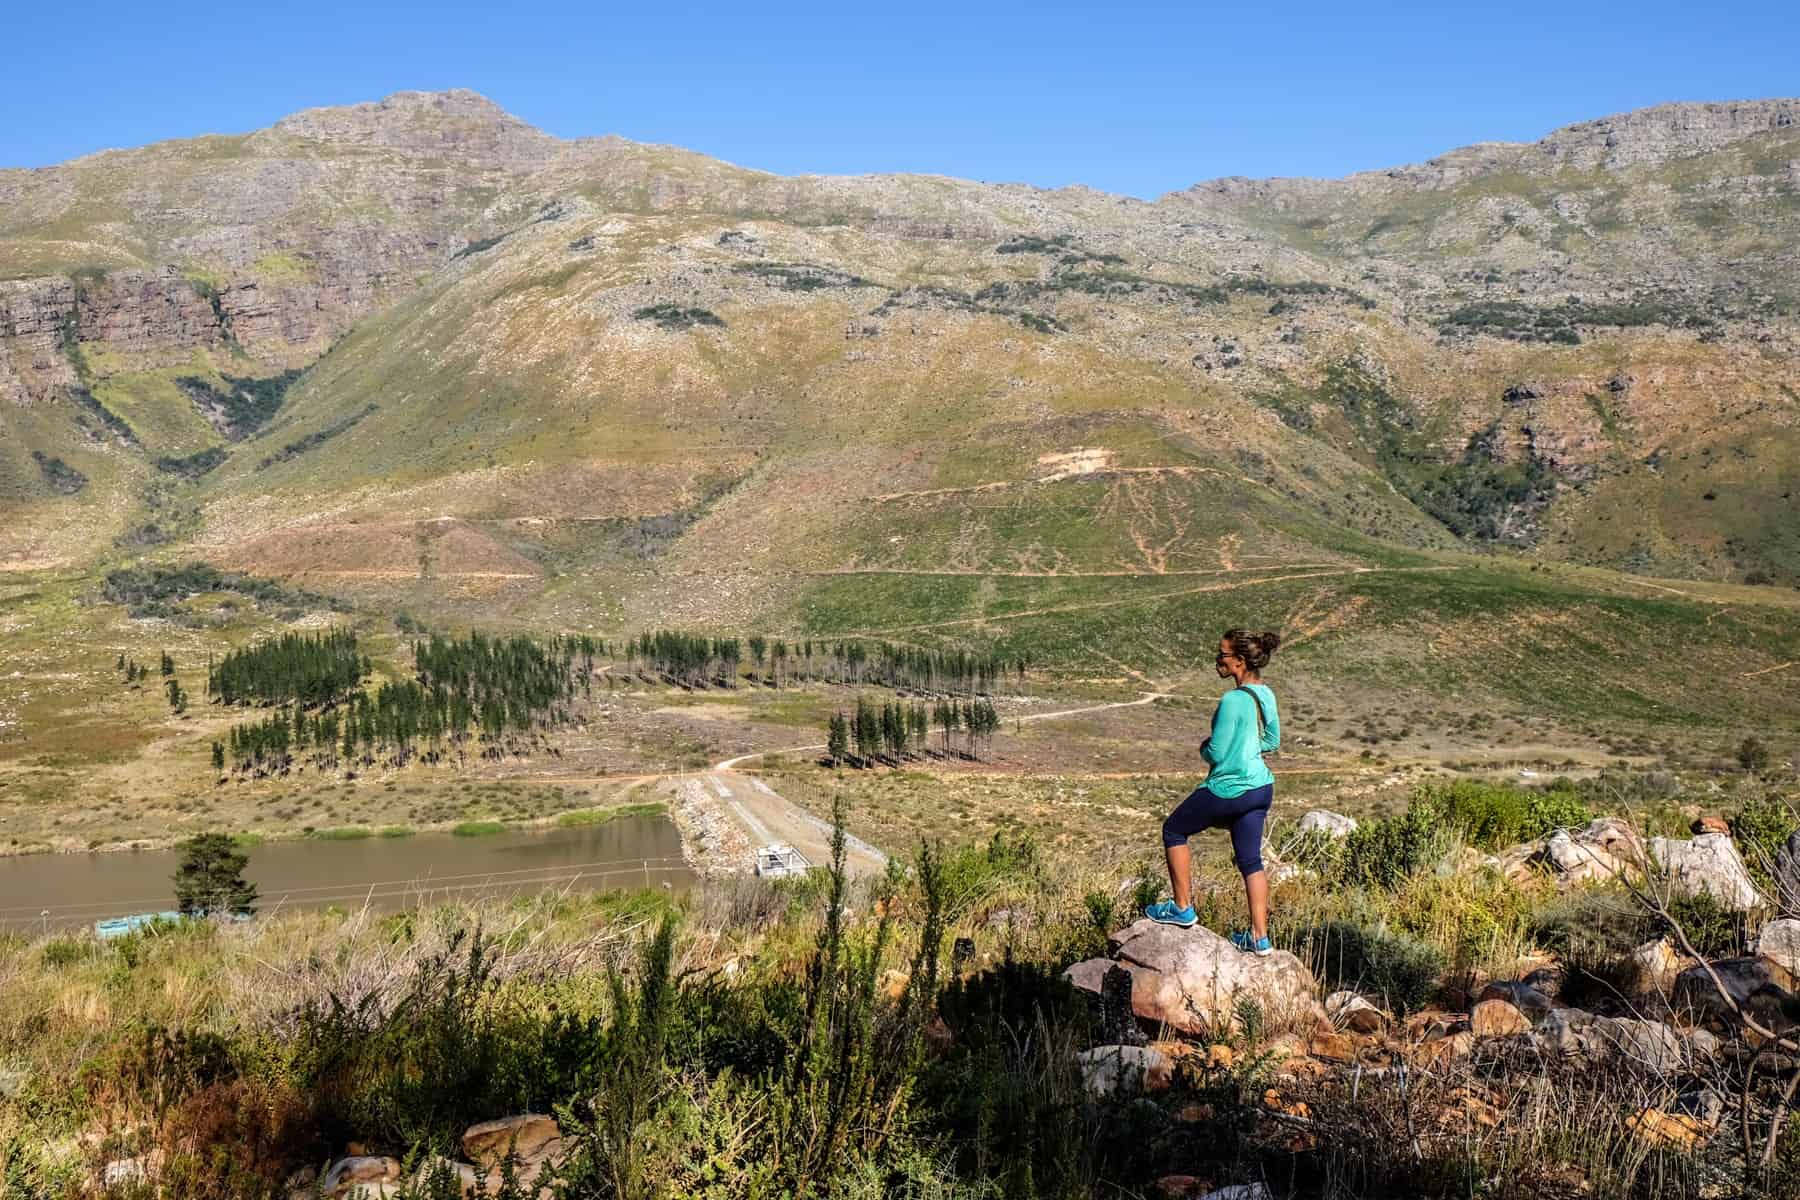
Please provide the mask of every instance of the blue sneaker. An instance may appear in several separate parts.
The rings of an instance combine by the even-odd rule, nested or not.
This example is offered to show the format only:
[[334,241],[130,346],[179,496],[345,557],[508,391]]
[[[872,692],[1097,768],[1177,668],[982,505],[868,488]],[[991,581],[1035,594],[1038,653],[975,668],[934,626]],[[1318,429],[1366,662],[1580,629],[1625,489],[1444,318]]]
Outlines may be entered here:
[[1187,928],[1197,924],[1197,915],[1192,907],[1179,907],[1171,900],[1155,902],[1145,908],[1145,916],[1155,922]]
[[1259,938],[1254,938],[1249,931],[1239,931],[1231,934],[1231,942],[1241,951],[1252,953],[1260,957],[1271,956],[1273,948],[1271,940],[1266,936]]

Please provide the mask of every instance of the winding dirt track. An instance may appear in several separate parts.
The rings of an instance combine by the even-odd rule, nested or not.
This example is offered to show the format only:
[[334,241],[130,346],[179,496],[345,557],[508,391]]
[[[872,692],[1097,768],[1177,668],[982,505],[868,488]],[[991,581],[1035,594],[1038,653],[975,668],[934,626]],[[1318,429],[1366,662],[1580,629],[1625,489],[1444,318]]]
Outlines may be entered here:
[[888,634],[964,626],[998,624],[1024,617],[1050,615],[1156,602],[1170,598],[1203,593],[1233,590],[1265,584],[1309,579],[1371,574],[1456,571],[1463,568],[1455,565],[1408,567],[1357,567],[1292,573],[1160,591],[1153,594],[1008,611],[991,615],[859,631],[849,636],[879,636]]

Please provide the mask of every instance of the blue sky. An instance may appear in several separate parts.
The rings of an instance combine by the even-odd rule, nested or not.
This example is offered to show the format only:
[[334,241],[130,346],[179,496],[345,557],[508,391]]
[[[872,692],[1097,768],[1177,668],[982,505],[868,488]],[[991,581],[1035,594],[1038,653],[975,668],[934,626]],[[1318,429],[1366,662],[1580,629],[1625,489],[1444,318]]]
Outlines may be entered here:
[[298,108],[373,99],[398,89],[474,88],[529,122],[563,137],[608,133],[681,145],[748,166],[785,173],[913,171],[1053,186],[1076,183],[1147,197],[1219,175],[1337,175],[1418,160],[1476,140],[1532,140],[1559,125],[1670,100],[1800,95],[1800,2],[1610,3],[1396,4],[1119,5],[1038,3],[746,4],[461,3],[119,4],[87,5],[18,4],[0,22],[9,44],[0,76],[0,166],[41,166],[102,148],[261,127]]

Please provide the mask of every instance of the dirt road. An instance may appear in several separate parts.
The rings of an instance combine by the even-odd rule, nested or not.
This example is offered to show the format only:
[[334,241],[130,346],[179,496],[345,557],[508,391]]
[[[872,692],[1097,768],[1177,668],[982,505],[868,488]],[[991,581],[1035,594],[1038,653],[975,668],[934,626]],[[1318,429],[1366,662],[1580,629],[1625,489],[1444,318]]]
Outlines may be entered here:
[[[731,856],[774,844],[794,846],[813,866],[827,866],[831,859],[832,825],[786,800],[760,778],[718,768],[700,775],[686,777],[680,782],[686,804],[730,818],[748,837],[747,845],[730,838]],[[853,877],[885,872],[889,857],[879,849],[847,834],[846,868]],[[706,865],[722,865],[728,870],[737,869],[737,864],[727,863]]]
[[[829,863],[831,824],[787,801],[760,778],[737,771],[738,765],[773,754],[811,753],[827,749],[823,743],[741,755],[716,763],[709,773],[695,777],[708,794],[704,802],[731,816],[758,846],[779,843],[793,845],[815,865]],[[888,857],[879,849],[853,837],[848,842],[846,860],[852,876],[885,871]],[[1017,718],[1018,722],[1031,722],[1149,704],[1168,695],[1160,692],[1143,692],[1138,699],[1028,715]],[[702,802],[691,787],[686,793],[692,803]]]

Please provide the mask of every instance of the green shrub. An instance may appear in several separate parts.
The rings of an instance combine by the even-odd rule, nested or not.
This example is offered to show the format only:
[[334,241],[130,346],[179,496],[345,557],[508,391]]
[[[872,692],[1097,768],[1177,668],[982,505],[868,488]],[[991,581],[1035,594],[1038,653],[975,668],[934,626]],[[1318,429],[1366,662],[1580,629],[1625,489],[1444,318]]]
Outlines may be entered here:
[[1754,736],[1744,738],[1738,747],[1736,753],[1738,763],[1746,772],[1759,773],[1767,769],[1771,760],[1771,754],[1766,744]]
[[1493,851],[1547,835],[1557,829],[1583,826],[1593,819],[1592,813],[1572,786],[1563,785],[1544,790],[1467,780],[1441,785],[1427,785],[1414,792],[1415,803],[1421,800],[1435,806],[1445,824],[1472,845]]
[[500,1113],[523,1111],[533,1100],[546,1100],[523,1083],[546,1057],[565,1057],[546,1050],[546,1023],[533,1021],[497,1002],[490,943],[477,931],[472,938],[458,930],[445,951],[420,962],[402,995],[385,1008],[378,990],[356,998],[333,995],[309,1000],[299,1015],[290,1068],[303,1091],[318,1098],[328,1135],[364,1137],[394,1146],[447,1143],[471,1122]]
[[154,462],[159,471],[179,475],[191,481],[197,480],[223,464],[229,455],[223,447],[216,446],[185,456],[160,456]]
[[1428,800],[1415,798],[1403,813],[1362,824],[1345,838],[1337,876],[1342,883],[1391,890],[1411,876],[1435,866],[1449,851],[1454,839],[1438,808]]
[[41,957],[45,967],[56,969],[72,965],[91,957],[94,951],[94,944],[86,940],[67,936],[50,939],[42,948]]
[[40,449],[30,452],[45,480],[52,490],[62,495],[73,495],[81,491],[89,481],[84,474],[58,457],[47,456]]
[[1760,887],[1767,891],[1773,890],[1774,882],[1771,872],[1777,852],[1783,847],[1790,835],[1800,828],[1800,816],[1782,799],[1766,793],[1757,793],[1746,799],[1737,815],[1730,820],[1731,831],[1748,868]]
[[700,326],[724,327],[725,322],[710,311],[701,308],[685,307],[668,303],[664,303],[636,309],[632,314],[634,319],[654,322],[662,329],[670,331],[681,331]]
[[[1707,894],[1672,899],[1668,905],[1669,915],[1681,928],[1698,952],[1709,959],[1731,957],[1744,953],[1749,933],[1746,915]],[[1657,933],[1669,932],[1669,926],[1658,921]]]
[[997,830],[988,843],[965,847],[948,853],[942,863],[944,891],[950,911],[958,913],[965,912],[982,898],[1007,882],[1021,882],[1036,879],[1040,868],[1040,856],[1035,842],[1029,834],[1008,836],[1005,830]]
[[1296,953],[1314,966],[1315,974],[1334,988],[1347,988],[1380,998],[1392,1011],[1402,1014],[1419,1008],[1437,992],[1448,962],[1440,950],[1405,933],[1342,921],[1330,921],[1303,930],[1296,942]]

